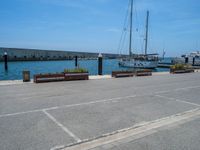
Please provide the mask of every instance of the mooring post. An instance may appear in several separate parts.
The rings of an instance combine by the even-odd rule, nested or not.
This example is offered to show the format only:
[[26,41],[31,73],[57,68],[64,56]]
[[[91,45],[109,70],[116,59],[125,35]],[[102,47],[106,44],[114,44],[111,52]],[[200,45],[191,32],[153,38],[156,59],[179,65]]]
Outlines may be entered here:
[[8,69],[8,56],[6,51],[4,54],[4,67],[7,72]]
[[78,65],[78,56],[75,56],[75,66],[77,69]]
[[195,66],[195,57],[193,57],[193,66]]
[[103,65],[103,58],[102,54],[99,54],[98,59],[98,75],[102,75]]
[[185,57],[185,64],[188,64],[189,60],[189,58],[187,57]]

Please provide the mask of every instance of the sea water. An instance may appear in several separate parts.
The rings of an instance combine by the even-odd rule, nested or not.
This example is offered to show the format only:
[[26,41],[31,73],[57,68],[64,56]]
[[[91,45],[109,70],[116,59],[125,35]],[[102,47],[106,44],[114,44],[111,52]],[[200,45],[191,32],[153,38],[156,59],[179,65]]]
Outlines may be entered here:
[[[4,63],[2,62],[0,62],[0,80],[17,80],[22,79],[22,71],[26,70],[30,71],[31,75],[31,77],[32,79],[34,74],[46,73],[50,73],[63,72],[65,68],[66,69],[71,69],[75,68],[75,61],[73,60],[66,60],[64,61],[24,61],[12,62],[8,62],[8,71],[5,71],[4,68]],[[118,65],[118,60],[116,59],[105,59],[107,60],[103,60],[103,74],[111,74],[112,71],[123,70],[128,70],[128,68],[123,68]],[[79,60],[78,65],[79,63],[79,67],[84,68],[88,70],[90,75],[97,75],[98,73],[98,61],[96,60]],[[169,71],[169,69],[163,68],[158,68],[152,71],[158,72]],[[166,59],[166,61],[168,60],[170,59]]]

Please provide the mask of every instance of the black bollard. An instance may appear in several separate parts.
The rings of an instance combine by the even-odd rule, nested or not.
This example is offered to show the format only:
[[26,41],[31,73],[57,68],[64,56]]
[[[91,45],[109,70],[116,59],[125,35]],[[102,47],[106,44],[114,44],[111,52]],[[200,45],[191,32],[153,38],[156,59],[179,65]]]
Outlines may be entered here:
[[102,75],[103,65],[103,58],[102,54],[99,54],[98,59],[98,75]]
[[195,66],[195,57],[193,57],[193,66]]
[[8,69],[8,59],[7,52],[5,52],[4,55],[4,65],[6,72]]
[[75,56],[75,66],[77,69],[78,65],[78,56]]
[[189,58],[187,57],[185,57],[185,64],[188,64],[189,60]]

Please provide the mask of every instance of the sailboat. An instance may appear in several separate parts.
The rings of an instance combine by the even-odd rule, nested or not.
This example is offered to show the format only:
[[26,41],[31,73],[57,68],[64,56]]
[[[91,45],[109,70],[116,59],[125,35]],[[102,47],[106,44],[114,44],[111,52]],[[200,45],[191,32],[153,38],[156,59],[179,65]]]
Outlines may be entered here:
[[134,68],[149,69],[153,69],[157,68],[159,59],[158,58],[158,54],[149,54],[147,53],[148,45],[148,33],[149,15],[149,11],[147,11],[146,24],[146,28],[145,45],[145,54],[134,54],[132,51],[132,33],[133,15],[133,0],[131,0],[131,4],[130,21],[130,29],[129,46],[129,54],[128,58],[124,58],[119,61],[119,66],[123,67]]

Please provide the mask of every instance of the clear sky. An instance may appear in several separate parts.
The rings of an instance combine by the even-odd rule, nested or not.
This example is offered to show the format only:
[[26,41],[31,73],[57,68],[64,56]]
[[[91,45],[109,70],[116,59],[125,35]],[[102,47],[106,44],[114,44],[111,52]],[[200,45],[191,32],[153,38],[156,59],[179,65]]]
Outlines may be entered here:
[[[98,52],[119,53],[118,47],[129,0],[0,0],[0,47],[36,48],[45,49],[54,49],[78,51]],[[167,56],[178,56],[184,53],[197,50],[200,50],[200,0],[134,0],[134,23],[133,48],[135,52],[141,53],[144,47],[143,42],[144,37],[145,15],[147,9],[150,10],[150,19],[149,52],[157,52],[162,54],[163,49],[165,49]],[[124,47],[123,52],[128,52],[127,47]]]

